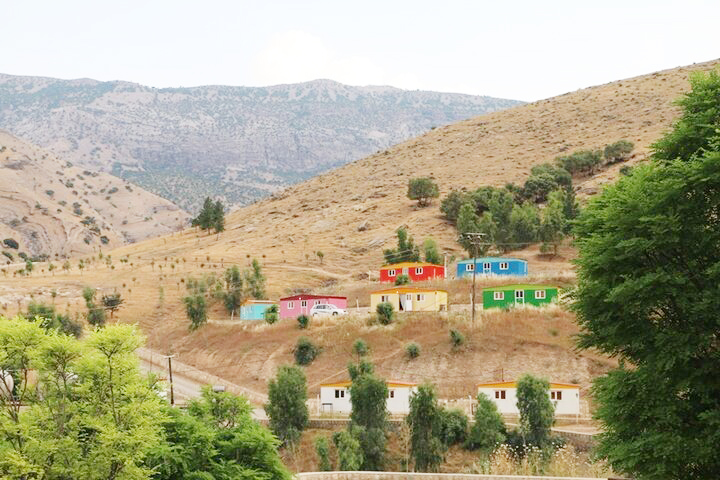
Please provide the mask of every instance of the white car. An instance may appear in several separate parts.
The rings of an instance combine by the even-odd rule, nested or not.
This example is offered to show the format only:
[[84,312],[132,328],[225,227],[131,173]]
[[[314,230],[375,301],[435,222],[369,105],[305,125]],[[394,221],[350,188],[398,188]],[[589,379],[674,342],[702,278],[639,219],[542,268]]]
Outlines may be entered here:
[[319,304],[313,306],[310,310],[309,314],[314,317],[316,316],[329,315],[343,315],[347,314],[347,311],[336,306],[331,304]]

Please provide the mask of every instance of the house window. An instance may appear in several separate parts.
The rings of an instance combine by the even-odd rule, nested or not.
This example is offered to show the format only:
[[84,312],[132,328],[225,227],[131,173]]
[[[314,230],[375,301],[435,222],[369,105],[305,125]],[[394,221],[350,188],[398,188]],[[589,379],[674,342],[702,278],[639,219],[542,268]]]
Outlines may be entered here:
[[562,400],[562,391],[552,391],[550,392],[551,400]]
[[496,390],[495,393],[495,398],[498,399],[505,399],[506,397],[506,391],[504,390]]
[[390,391],[389,389],[389,398],[395,398],[395,391],[391,389]]
[[483,269],[488,271],[491,270],[491,263],[487,262],[483,264]]
[[466,271],[474,271],[475,264],[466,264]]
[[395,276],[396,276],[396,271],[395,269],[392,269],[388,270],[388,276],[392,277]]
[[546,291],[542,290],[538,290],[534,292],[534,295],[535,299],[545,299],[546,297]]
[[320,304],[320,300],[315,300],[314,303],[314,305],[318,305]]
[[504,292],[500,291],[495,291],[493,295],[493,299],[496,300],[504,300]]
[[416,275],[421,275],[423,272],[423,267],[416,267],[415,272]]
[[381,302],[389,302],[389,295],[381,295]]
[[294,309],[294,303],[295,302],[291,301],[287,303],[287,308],[291,310]]
[[345,396],[345,390],[341,389],[336,389],[335,392],[335,398],[344,398]]
[[500,270],[506,270],[510,267],[509,266],[508,262],[501,262],[499,265]]
[[425,301],[425,294],[417,294],[417,301]]
[[524,299],[524,291],[522,290],[515,290],[515,298],[519,300],[522,299]]
[[412,294],[406,294],[406,300],[411,301],[412,301]]
[[306,300],[302,300],[301,303],[301,307],[307,307],[307,302]]

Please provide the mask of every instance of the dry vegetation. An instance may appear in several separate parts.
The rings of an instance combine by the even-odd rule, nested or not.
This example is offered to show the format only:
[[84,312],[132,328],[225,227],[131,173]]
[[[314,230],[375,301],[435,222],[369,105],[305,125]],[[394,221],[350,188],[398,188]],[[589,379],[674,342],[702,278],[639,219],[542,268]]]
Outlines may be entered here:
[[[31,293],[50,301],[50,290],[57,289],[60,310],[83,311],[80,289],[88,284],[106,291],[119,290],[127,302],[117,316],[123,322],[140,322],[151,348],[178,353],[180,360],[248,387],[262,391],[278,365],[292,361],[292,348],[300,334],[310,335],[324,350],[307,372],[312,396],[321,381],[344,377],[352,341],[360,336],[369,343],[380,374],[404,380],[430,380],[436,382],[443,397],[468,397],[477,381],[496,378],[501,368],[509,378],[528,370],[561,381],[577,381],[584,387],[611,364],[606,358],[574,351],[571,336],[577,331],[571,314],[559,308],[483,314],[476,325],[469,325],[466,315],[452,313],[448,316],[421,314],[403,317],[392,327],[370,326],[364,317],[313,324],[308,332],[298,330],[292,321],[272,326],[230,324],[220,306],[213,308],[209,325],[191,334],[181,303],[186,276],[210,272],[219,273],[230,264],[247,265],[253,256],[262,262],[268,281],[268,296],[275,299],[296,288],[348,294],[351,307],[357,298],[367,305],[367,293],[378,286],[372,281],[382,263],[382,249],[394,244],[394,230],[405,224],[418,241],[431,235],[450,257],[462,255],[454,229],[442,218],[436,205],[419,210],[405,196],[408,178],[423,175],[434,176],[444,194],[454,188],[521,182],[534,164],[551,161],[555,156],[586,148],[596,148],[625,137],[637,145],[631,164],[644,160],[649,145],[668,127],[677,113],[671,101],[688,88],[687,75],[693,69],[710,69],[716,62],[662,72],[595,87],[448,126],[311,180],[227,216],[227,231],[219,235],[201,234],[192,229],[110,251],[115,269],[96,263],[81,273],[77,268],[51,276],[41,264],[30,278],[0,278],[0,307],[10,314],[26,304]],[[541,281],[565,284],[573,280],[571,263],[575,251],[566,245],[557,259],[542,257],[535,246],[512,254],[530,260],[530,269]],[[582,194],[618,176],[618,165],[592,178],[577,179]],[[467,303],[469,281],[450,281],[442,285],[451,292],[451,302]],[[454,353],[447,337],[450,328],[459,328],[468,337],[467,345]],[[423,350],[419,358],[411,362],[404,357],[404,345],[410,340],[418,342]],[[313,253],[319,250],[325,254],[322,264]],[[357,229],[365,221],[367,229]]]

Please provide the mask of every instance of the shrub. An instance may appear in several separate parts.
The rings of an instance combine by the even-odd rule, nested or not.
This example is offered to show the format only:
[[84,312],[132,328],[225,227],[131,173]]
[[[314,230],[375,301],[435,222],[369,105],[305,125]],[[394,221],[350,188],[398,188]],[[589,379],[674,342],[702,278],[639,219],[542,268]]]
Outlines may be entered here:
[[376,310],[378,320],[381,324],[386,325],[392,323],[395,314],[394,309],[392,304],[388,302],[382,302],[377,305]]
[[395,281],[395,285],[405,285],[410,283],[410,279],[408,275],[400,274],[402,275],[397,276]]
[[338,453],[338,470],[345,471],[359,471],[364,461],[363,452],[359,441],[350,431],[340,431],[334,433],[332,439]]
[[264,314],[264,319],[266,323],[271,324],[276,323],[279,318],[279,306],[274,304],[267,308]]
[[3,240],[3,244],[7,247],[9,248],[16,249],[16,251],[19,247],[19,245],[17,241],[11,238],[7,238]]
[[315,437],[314,443],[317,455],[319,459],[319,463],[318,467],[320,471],[331,471],[332,468],[329,457],[329,447],[327,438],[323,436]]
[[450,338],[453,349],[458,348],[463,345],[465,341],[465,337],[464,336],[460,331],[453,329],[450,332]]
[[13,257],[12,253],[6,251],[2,251],[2,254],[7,257],[10,261],[13,261]]
[[634,148],[634,144],[632,142],[625,140],[620,140],[620,141],[607,145],[603,151],[605,159],[608,163],[615,163],[626,160]]
[[477,404],[474,417],[475,421],[470,430],[464,445],[466,449],[474,450],[479,449],[489,453],[498,444],[503,442],[506,437],[506,432],[505,425],[496,405],[483,393],[479,393],[477,399]]
[[408,192],[407,196],[412,200],[418,200],[418,206],[422,207],[429,205],[432,198],[437,198],[439,195],[439,189],[437,184],[429,177],[419,177],[410,179],[408,185]]
[[405,349],[408,358],[413,359],[417,358],[420,354],[420,347],[417,343],[413,342],[409,342],[411,343],[406,344]]
[[456,409],[442,409],[440,412],[440,439],[447,447],[466,442],[469,421],[467,416],[462,410]]
[[297,317],[297,319],[298,325],[300,329],[306,329],[309,325],[310,319],[308,315],[302,314]]
[[309,338],[305,337],[300,337],[294,350],[294,354],[295,360],[298,365],[306,366],[312,363],[319,353],[319,349],[315,346]]
[[362,339],[356,339],[353,345],[353,351],[359,358],[365,356],[369,353],[369,348],[366,342]]

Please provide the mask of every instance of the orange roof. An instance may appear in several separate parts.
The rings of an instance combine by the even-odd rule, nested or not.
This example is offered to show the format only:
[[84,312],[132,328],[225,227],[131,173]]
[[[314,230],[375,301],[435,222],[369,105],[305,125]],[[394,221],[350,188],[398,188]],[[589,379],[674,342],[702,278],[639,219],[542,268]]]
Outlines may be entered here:
[[447,293],[447,291],[438,289],[432,289],[402,286],[398,286],[398,287],[380,290],[371,293],[371,295],[380,294],[384,294],[405,293],[442,292]]
[[439,265],[425,262],[402,262],[395,264],[390,264],[382,266],[381,269],[396,269],[416,267],[432,266],[437,267],[443,267],[443,265]]
[[[389,387],[397,388],[398,387],[410,387],[417,386],[417,383],[402,382],[396,381],[387,381],[386,384]],[[350,381],[344,381],[340,382],[330,383],[321,384],[320,387],[347,387],[351,386],[352,382]]]
[[[516,388],[516,381],[506,381],[502,382],[487,382],[477,384],[478,388]],[[555,389],[579,389],[581,386],[574,384],[562,383],[550,382],[550,388]]]

